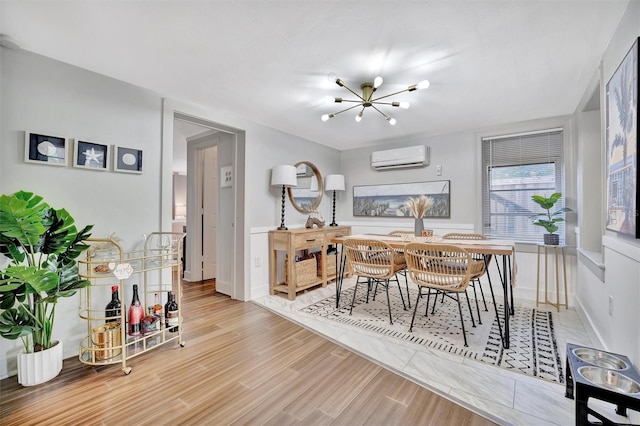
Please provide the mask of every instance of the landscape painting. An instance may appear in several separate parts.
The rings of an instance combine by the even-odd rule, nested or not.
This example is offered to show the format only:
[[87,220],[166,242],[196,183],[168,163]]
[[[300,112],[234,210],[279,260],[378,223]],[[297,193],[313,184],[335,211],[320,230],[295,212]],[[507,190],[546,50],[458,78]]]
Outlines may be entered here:
[[637,224],[638,215],[640,211],[637,186],[638,174],[638,80],[639,69],[638,58],[638,45],[640,40],[638,38],[611,78],[606,87],[606,126],[607,154],[607,212],[606,229],[640,239],[640,234]]
[[385,217],[413,217],[405,204],[408,198],[423,195],[431,197],[434,201],[433,205],[425,212],[424,218],[450,218],[450,180],[394,184],[353,186],[353,216]]

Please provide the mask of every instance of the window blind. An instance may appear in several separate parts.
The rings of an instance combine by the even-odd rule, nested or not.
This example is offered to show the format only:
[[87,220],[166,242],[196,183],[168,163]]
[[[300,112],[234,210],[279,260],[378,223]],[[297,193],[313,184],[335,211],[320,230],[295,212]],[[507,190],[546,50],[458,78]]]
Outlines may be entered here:
[[[507,238],[519,241],[541,241],[546,230],[532,224],[531,215],[544,212],[531,198],[535,194],[548,196],[555,192],[564,193],[564,153],[562,129],[549,129],[526,133],[502,136],[488,137],[482,139],[482,207],[483,233],[494,238]],[[564,241],[565,229],[564,222],[559,222],[560,241]],[[563,196],[551,211],[565,207]]]

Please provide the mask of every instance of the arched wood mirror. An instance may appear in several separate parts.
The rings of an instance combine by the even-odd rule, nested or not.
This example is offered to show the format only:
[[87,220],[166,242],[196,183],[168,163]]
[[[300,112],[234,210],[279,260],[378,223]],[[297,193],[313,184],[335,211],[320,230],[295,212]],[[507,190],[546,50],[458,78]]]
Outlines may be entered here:
[[297,187],[287,187],[289,200],[295,209],[302,213],[309,213],[317,209],[321,201],[324,190],[324,186],[322,177],[317,167],[313,163],[306,161],[302,161],[295,164],[297,171]]

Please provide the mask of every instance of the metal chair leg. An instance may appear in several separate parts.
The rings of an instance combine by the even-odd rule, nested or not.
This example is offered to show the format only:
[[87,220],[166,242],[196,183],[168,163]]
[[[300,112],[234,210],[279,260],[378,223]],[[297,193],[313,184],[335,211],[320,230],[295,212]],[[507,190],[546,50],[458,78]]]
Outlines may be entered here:
[[[418,303],[422,295],[422,286],[418,286],[419,290],[416,300],[413,313],[412,320],[410,325],[409,332],[411,332],[413,328],[414,323],[418,305]],[[427,297],[427,306],[428,304],[430,294],[429,290]]]
[[[395,279],[395,280],[397,283],[399,291],[403,305],[403,309],[406,310],[407,310],[407,306],[405,302],[404,298],[399,281],[399,279],[396,274]],[[409,299],[409,295],[408,290],[407,288],[407,299]],[[388,281],[390,281],[389,279]],[[410,308],[410,305],[409,306]]]
[[480,289],[480,292],[482,296],[484,307],[485,312],[489,311],[486,303],[485,297],[482,287],[482,285],[479,277],[477,280],[477,282]]
[[494,306],[495,313],[497,322],[498,322],[499,331],[501,338],[501,340],[504,340],[503,331],[502,333],[502,328],[499,316],[497,304],[495,299],[495,295],[493,289],[491,279],[489,274],[487,270],[487,276],[489,283],[491,295]]
[[[469,309],[472,322],[472,327],[476,327],[470,302],[469,297],[467,292],[465,290],[465,294],[467,301],[468,307]],[[457,292],[456,294],[458,294]]]
[[389,287],[390,285],[389,280],[386,280],[386,286],[385,284],[387,300],[389,316],[390,320],[390,325],[393,325],[392,317],[390,300],[389,293]]
[[476,288],[475,286],[476,282],[474,282],[472,286],[474,294],[474,298],[476,306],[477,316],[478,314],[478,324],[482,324],[482,322],[480,313],[478,300],[477,295]]
[[462,327],[464,342],[464,346],[466,347],[468,346],[466,336],[466,331],[465,329],[463,317],[462,310],[459,298],[459,293],[456,293],[456,298],[458,303],[460,318]]
[[349,315],[352,315],[352,312],[354,305],[356,297],[357,290],[360,279],[360,277],[358,277],[356,281],[355,287],[354,290],[352,302],[350,308]]

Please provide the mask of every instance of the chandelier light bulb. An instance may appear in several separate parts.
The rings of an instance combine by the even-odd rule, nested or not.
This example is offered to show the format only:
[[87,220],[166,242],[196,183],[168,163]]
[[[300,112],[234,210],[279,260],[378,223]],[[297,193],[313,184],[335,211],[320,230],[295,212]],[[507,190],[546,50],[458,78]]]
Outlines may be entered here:
[[387,116],[386,119],[389,123],[389,124],[393,126],[394,125],[398,122],[397,121],[396,119],[389,116]]
[[338,76],[335,73],[331,72],[327,75],[327,80],[332,83],[334,83],[338,80]]
[[409,109],[410,105],[411,104],[407,101],[401,101],[403,102],[399,102],[399,107],[403,109]]
[[355,121],[358,122],[360,122],[362,119],[363,115],[363,111],[360,111],[355,117]]
[[329,114],[325,114],[321,116],[321,120],[324,121],[330,120],[328,119],[330,118]]
[[335,98],[331,96],[325,96],[324,99],[324,103],[329,104],[329,103],[333,103],[335,102]]
[[377,76],[374,80],[374,88],[378,88],[383,82],[383,78],[381,76]]
[[429,80],[423,80],[416,85],[417,89],[425,89],[429,87],[430,85],[430,84]]

